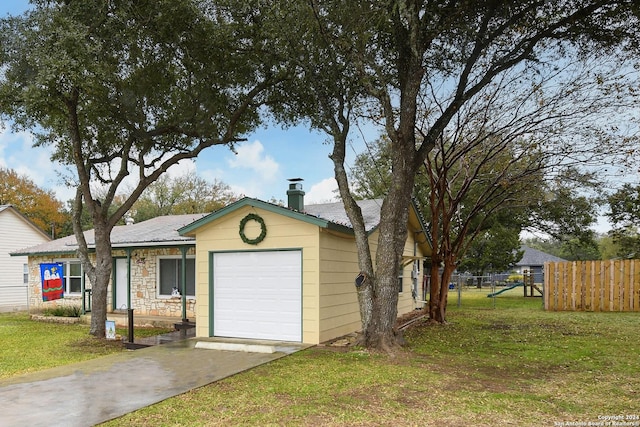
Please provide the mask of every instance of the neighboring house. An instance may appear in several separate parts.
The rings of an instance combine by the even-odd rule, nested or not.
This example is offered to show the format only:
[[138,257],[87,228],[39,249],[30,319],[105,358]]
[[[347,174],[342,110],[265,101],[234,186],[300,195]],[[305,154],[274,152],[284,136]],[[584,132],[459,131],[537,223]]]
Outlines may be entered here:
[[[360,271],[353,232],[342,203],[335,203],[305,206],[303,200],[304,193],[298,184],[290,184],[288,208],[246,197],[179,230],[180,234],[195,237],[197,270],[196,291],[196,335],[200,337],[215,336],[292,341],[316,344],[359,330],[361,323],[355,281]],[[413,295],[421,281],[422,260],[431,253],[425,225],[413,204],[408,224],[402,271],[398,275],[398,314],[405,314],[418,306]],[[381,200],[366,200],[358,202],[363,214],[374,261],[378,241]]]
[[[361,327],[355,280],[359,271],[354,235],[342,203],[334,203],[304,206],[301,184],[295,183],[289,189],[289,208],[250,198],[244,198],[208,215],[166,216],[131,225],[115,227],[112,234],[115,286],[109,286],[110,311],[128,307],[128,295],[135,314],[180,317],[183,309],[187,318],[196,319],[196,335],[290,341],[316,344],[356,331]],[[411,206],[402,269],[398,275],[398,315],[408,312],[419,306],[413,297],[421,281],[422,260],[431,253],[425,225],[416,208]],[[43,262],[64,261],[68,296],[80,300],[84,286],[79,262],[75,256],[75,237],[70,237],[24,251],[33,267]],[[370,237],[371,248],[375,261],[381,200],[359,201]],[[170,296],[172,288],[179,285],[183,267],[186,272],[187,294],[185,308],[183,298]],[[32,276],[30,283],[36,297],[41,296],[36,290],[40,285],[40,278]],[[36,298],[32,304],[40,306],[47,304]],[[127,292],[127,276],[130,276],[130,292]],[[92,242],[93,233],[87,231],[88,241]]]
[[515,265],[514,269],[516,272],[521,274],[525,271],[531,272],[534,277],[534,283],[544,283],[544,262],[564,262],[565,260],[556,256],[522,245],[521,248],[524,252],[522,259]]
[[0,311],[16,311],[28,309],[27,285],[30,272],[28,266],[28,256],[11,257],[10,253],[25,247],[43,243],[51,240],[49,236],[41,230],[11,205],[0,205],[0,278]]

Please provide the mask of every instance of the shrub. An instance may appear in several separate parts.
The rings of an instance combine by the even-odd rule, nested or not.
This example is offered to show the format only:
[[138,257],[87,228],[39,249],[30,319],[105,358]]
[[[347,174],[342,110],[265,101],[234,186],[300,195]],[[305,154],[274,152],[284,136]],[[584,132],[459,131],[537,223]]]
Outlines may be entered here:
[[42,313],[46,316],[65,317],[80,317],[81,313],[81,308],[78,306],[73,306],[59,306],[51,308],[44,309]]

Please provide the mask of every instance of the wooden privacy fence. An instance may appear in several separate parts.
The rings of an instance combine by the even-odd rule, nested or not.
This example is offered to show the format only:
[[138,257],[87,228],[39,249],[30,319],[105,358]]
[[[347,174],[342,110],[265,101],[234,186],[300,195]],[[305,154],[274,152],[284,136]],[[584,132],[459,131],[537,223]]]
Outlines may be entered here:
[[544,263],[544,305],[546,310],[563,311],[640,311],[640,260],[608,260],[600,261],[552,262]]

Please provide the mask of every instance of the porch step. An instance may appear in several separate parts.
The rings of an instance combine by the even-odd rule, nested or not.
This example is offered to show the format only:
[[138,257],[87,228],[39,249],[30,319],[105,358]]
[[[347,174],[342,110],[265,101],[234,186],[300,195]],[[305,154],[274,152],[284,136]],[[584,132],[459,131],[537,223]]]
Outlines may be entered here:
[[195,344],[195,348],[203,349],[216,350],[237,351],[257,353],[275,353],[276,350],[275,346],[268,345],[252,344],[237,343],[221,342],[199,341]]

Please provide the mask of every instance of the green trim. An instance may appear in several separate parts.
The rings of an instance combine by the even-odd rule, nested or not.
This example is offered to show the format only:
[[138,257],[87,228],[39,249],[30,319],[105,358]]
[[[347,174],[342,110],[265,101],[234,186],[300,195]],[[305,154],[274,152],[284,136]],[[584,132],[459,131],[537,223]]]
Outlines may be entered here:
[[291,210],[287,208],[252,198],[243,198],[188,225],[177,230],[181,236],[186,235],[205,225],[239,209],[247,206],[261,209],[291,218],[299,220],[324,228],[333,228],[337,230],[353,233],[350,227],[343,226],[331,223],[330,221],[295,211]]
[[[68,251],[64,251],[56,252],[58,251],[38,252],[27,252],[11,253],[10,256],[48,256],[71,255],[77,255],[77,251],[75,248],[74,250]],[[89,252],[95,252],[91,250],[90,250]]]
[[85,296],[86,286],[85,278],[86,274],[82,274],[81,281],[81,293],[82,297],[81,310],[82,314],[86,314],[87,313],[85,300],[86,300]]
[[186,296],[187,291],[186,287],[187,287],[186,281],[187,279],[186,264],[188,248],[184,247],[180,247],[181,253],[181,301],[182,321],[188,321],[186,313],[187,309],[187,294]]
[[131,258],[131,254],[129,253],[124,256],[112,256],[112,272],[111,279],[112,293],[111,304],[112,310],[122,310],[116,306],[117,296],[118,298],[117,279],[117,259],[123,259],[127,260],[127,308],[131,308],[131,289],[130,291],[131,283],[131,263],[130,265]]
[[122,259],[126,257],[120,257],[122,256],[114,257],[112,256],[112,263],[111,282],[112,288],[111,303],[112,311],[116,309],[117,287],[117,282],[116,284],[117,276],[116,277],[117,270],[116,272],[117,266],[117,259]]
[[[292,210],[285,207],[276,205],[256,199],[246,197],[229,205],[177,230],[181,236],[189,235],[199,228],[205,225],[237,210],[247,206],[261,209],[287,217],[305,222],[334,231],[353,235],[354,231],[351,227],[335,223],[328,220],[309,215]],[[429,246],[432,246],[430,237],[428,236],[426,224],[414,200],[412,200],[411,205],[417,217],[423,232],[429,241]],[[379,223],[366,233],[370,235],[378,229]]]
[[214,283],[213,279],[214,275],[214,267],[213,260],[215,252],[209,251],[209,279],[208,277],[209,284],[209,331],[208,336],[213,338],[214,334]]
[[253,249],[241,249],[219,250],[211,251],[210,254],[225,253],[238,253],[261,252],[283,252],[298,251],[302,251],[302,247],[293,247],[289,248],[275,248]]
[[[304,342],[304,262],[303,249],[301,248],[299,249],[300,257],[300,342]],[[320,329],[320,322],[318,322],[318,332]],[[319,274],[318,279],[319,281]],[[317,284],[320,285],[320,283]],[[317,311],[320,312],[320,310]]]
[[132,291],[131,286],[131,257],[133,250],[134,249],[128,248],[126,249],[127,271],[127,309],[132,309],[131,295]]

